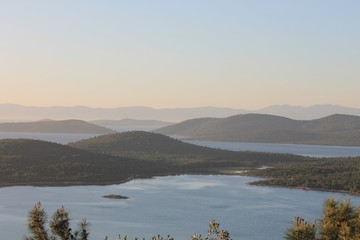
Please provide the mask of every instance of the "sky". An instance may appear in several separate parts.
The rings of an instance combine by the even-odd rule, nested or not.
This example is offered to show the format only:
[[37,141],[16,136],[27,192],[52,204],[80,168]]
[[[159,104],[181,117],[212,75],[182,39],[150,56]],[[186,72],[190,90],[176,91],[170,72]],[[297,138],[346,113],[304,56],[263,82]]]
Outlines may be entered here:
[[12,103],[33,106],[82,106],[101,107],[144,106],[163,108],[211,106],[251,109],[256,109],[275,104],[283,104],[307,106],[315,104],[333,104],[360,108],[360,0],[303,0],[299,1],[279,0],[109,0],[65,0],[59,1],[37,0],[0,1],[0,103]]

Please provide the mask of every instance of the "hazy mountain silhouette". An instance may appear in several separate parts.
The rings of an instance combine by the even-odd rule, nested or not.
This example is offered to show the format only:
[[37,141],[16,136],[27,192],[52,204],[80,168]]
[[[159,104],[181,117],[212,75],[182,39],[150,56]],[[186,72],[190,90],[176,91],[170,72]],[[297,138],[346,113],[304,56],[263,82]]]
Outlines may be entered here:
[[28,122],[6,123],[0,123],[0,132],[22,132],[45,133],[65,133],[98,134],[105,134],[114,133],[113,130],[80,120],[65,120],[61,121],[45,120],[34,122]]
[[67,107],[35,107],[10,104],[0,104],[0,121],[34,121],[40,119],[53,119],[57,120],[66,119],[80,119],[90,121],[102,119],[117,120],[127,118],[141,120],[147,120],[151,119],[155,120],[171,122],[178,122],[195,118],[209,117],[222,118],[240,114],[251,113],[258,113],[269,114],[286,117],[299,120],[306,120],[315,119],[335,114],[341,114],[356,115],[360,116],[360,109],[355,108],[351,108],[333,105],[315,105],[307,107],[283,105],[270,106],[259,110],[250,110],[214,107],[179,108],[157,109],[146,107],[129,107],[107,108],[94,108],[81,106]]
[[301,106],[279,105],[270,106],[253,112],[256,113],[269,114],[273,115],[282,116],[294,119],[301,120],[307,120],[316,119],[332,115],[337,114],[353,115],[360,116],[360,109],[356,108],[351,108],[342,106],[334,105],[325,104],[321,105],[314,105],[306,107]]
[[128,131],[140,130],[147,131],[155,130],[156,129],[174,124],[175,123],[161,121],[153,120],[143,120],[127,119],[123,119],[121,120],[99,120],[91,121],[91,123],[111,129],[119,132]]
[[296,120],[272,115],[256,114],[246,114],[242,115],[237,115],[226,118],[206,118],[189,120],[173,125],[156,130],[156,132],[168,135],[175,135],[197,139],[205,140],[251,142],[274,143],[312,144],[329,145],[337,145],[360,146],[360,117],[358,116],[336,114],[324,118],[313,120]]

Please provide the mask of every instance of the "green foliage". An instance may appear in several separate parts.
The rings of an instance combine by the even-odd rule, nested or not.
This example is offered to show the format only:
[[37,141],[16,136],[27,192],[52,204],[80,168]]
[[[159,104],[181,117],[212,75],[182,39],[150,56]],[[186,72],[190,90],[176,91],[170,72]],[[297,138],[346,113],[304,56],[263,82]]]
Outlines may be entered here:
[[[80,221],[80,229],[73,231],[70,227],[70,220],[68,211],[62,206],[62,207],[55,211],[50,221],[49,226],[51,230],[51,234],[49,234],[50,231],[46,227],[47,219],[47,215],[45,211],[41,206],[41,202],[37,202],[34,207],[29,213],[28,218],[28,230],[31,236],[25,237],[25,240],[88,240],[90,233],[88,227],[89,223],[84,220]],[[203,239],[201,235],[195,234],[192,236],[192,240],[231,240],[229,232],[226,230],[222,230],[218,227],[221,225],[214,220],[209,222],[209,229],[204,239]],[[174,238],[169,235],[167,237],[163,237],[160,235],[156,235],[151,238],[151,240],[174,240]],[[119,234],[118,240],[128,240],[128,237],[126,235],[123,237]],[[108,237],[105,237],[105,240],[108,240]],[[135,238],[137,240],[140,238]]]
[[[323,216],[319,223],[309,223],[299,217],[295,217],[293,225],[285,232],[284,240],[360,240],[360,207],[356,207],[352,206],[350,201],[346,200],[341,203],[333,199],[329,199],[324,202]],[[62,207],[56,211],[53,215],[49,225],[51,230],[51,236],[45,226],[47,221],[47,214],[38,202],[30,212],[28,218],[28,229],[31,236],[24,238],[27,240],[88,240],[89,234],[88,223],[84,219],[80,224],[80,230],[72,231],[69,224],[70,220],[68,212]],[[193,240],[231,240],[230,233],[226,230],[220,229],[220,224],[213,220],[209,222],[209,229],[204,237],[200,234],[195,234],[190,238]],[[175,240],[171,236],[163,237],[157,234],[151,240]],[[118,240],[128,240],[128,237],[119,235]],[[109,240],[106,236],[105,240]],[[139,240],[139,238],[134,239]]]
[[59,236],[59,237],[61,240],[65,240],[70,239],[71,233],[70,225],[69,221],[70,221],[68,212],[65,210],[63,206],[55,212],[52,219],[51,220],[49,225],[53,234]]
[[271,185],[297,187],[307,189],[313,189],[337,191],[343,191],[355,194],[360,194],[360,157],[350,157],[348,158],[337,158],[309,159],[305,161],[293,162],[286,162],[275,164],[272,168],[261,170],[255,170],[250,172],[249,175],[253,175],[261,177],[271,178],[269,179],[256,182],[253,184],[266,185]]
[[28,231],[30,232],[30,236],[24,238],[27,240],[88,240],[89,235],[88,224],[84,219],[80,224],[80,229],[73,231],[70,227],[70,222],[69,213],[62,207],[55,212],[52,217],[50,221],[49,226],[51,230],[51,235],[46,227],[47,219],[47,215],[44,209],[42,208],[40,203],[36,203],[34,207],[30,212],[28,216]]
[[285,235],[285,239],[288,240],[315,240],[316,232],[316,228],[315,224],[311,223],[308,223],[303,219],[299,217],[295,217],[294,221],[293,226],[288,229]]
[[40,203],[36,203],[34,207],[30,212],[28,218],[28,229],[31,234],[31,236],[30,237],[26,237],[26,240],[47,240],[49,239],[48,235],[48,231],[46,230],[45,225],[47,221],[47,215],[44,209],[42,208]]
[[360,207],[354,207],[348,199],[340,203],[334,199],[330,198],[325,201],[323,211],[323,216],[319,223],[320,224],[307,223],[303,218],[296,217],[293,225],[289,228],[285,234],[285,239],[288,240],[360,240]]
[[346,200],[341,203],[333,199],[329,199],[324,203],[323,217],[321,227],[321,233],[322,239],[327,240],[356,240],[360,239],[360,227],[358,223],[360,220],[359,212],[359,208],[356,209],[355,207],[351,206],[350,200]]
[[201,235],[195,234],[192,236],[192,240],[231,240],[231,238],[229,232],[226,230],[222,230],[218,227],[221,225],[214,220],[213,220],[209,222],[209,229],[205,237],[205,239],[203,239]]

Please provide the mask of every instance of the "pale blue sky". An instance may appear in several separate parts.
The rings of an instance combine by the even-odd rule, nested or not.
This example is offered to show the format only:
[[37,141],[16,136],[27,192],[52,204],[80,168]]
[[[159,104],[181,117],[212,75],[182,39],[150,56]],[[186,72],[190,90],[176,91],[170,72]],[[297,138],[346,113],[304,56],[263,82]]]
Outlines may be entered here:
[[293,1],[287,0],[184,0],[180,1],[158,0],[129,1],[73,0],[50,1],[46,0],[0,1],[0,103],[15,103],[27,105],[46,106],[60,105],[64,106],[83,105],[98,107],[137,106],[149,106],[157,108],[174,107],[213,106],[254,109],[274,104],[309,105],[326,103],[360,107],[360,1],[304,0]]

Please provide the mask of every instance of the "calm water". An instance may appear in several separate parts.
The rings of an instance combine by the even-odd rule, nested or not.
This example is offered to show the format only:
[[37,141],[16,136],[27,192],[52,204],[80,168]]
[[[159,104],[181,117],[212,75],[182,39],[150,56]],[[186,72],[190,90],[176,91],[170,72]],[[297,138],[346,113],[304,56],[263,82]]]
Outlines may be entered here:
[[183,140],[186,142],[193,144],[214,148],[218,148],[227,150],[238,151],[250,151],[261,152],[284,153],[289,153],[299,155],[314,157],[339,157],[360,156],[360,147],[329,146],[313,145],[289,144],[258,143],[227,142],[208,141],[190,140]]
[[[207,222],[214,218],[221,223],[223,227],[231,232],[233,239],[248,240],[282,239],[283,233],[292,222],[294,216],[302,216],[309,220],[314,220],[321,217],[321,207],[324,200],[329,197],[334,197],[340,200],[350,198],[354,205],[360,205],[360,198],[343,194],[280,188],[260,187],[252,186],[245,184],[256,178],[233,176],[192,176],[187,175],[174,177],[160,177],[150,180],[137,180],[121,185],[99,186],[49,187],[14,187],[0,188],[0,227],[1,239],[21,239],[26,232],[26,216],[36,201],[41,201],[43,206],[51,216],[55,209],[63,205],[69,210],[74,221],[78,222],[81,218],[86,218],[91,224],[91,239],[104,239],[105,234],[115,240],[118,233],[127,234],[131,236],[149,237],[156,233],[167,234],[171,233],[177,240],[188,239],[195,232],[205,233],[207,229]],[[107,199],[100,197],[106,194],[121,194],[131,197],[126,200]]]
[[98,134],[77,134],[47,133],[24,133],[18,132],[20,133],[14,132],[0,132],[0,139],[17,139],[21,138],[28,139],[33,139],[46,141],[58,143],[62,144],[66,144],[84,139],[90,138],[93,137],[100,135]]
[[[271,239],[282,239],[283,233],[292,222],[294,216],[301,216],[309,220],[314,220],[320,218],[322,204],[325,199],[332,196],[338,199],[350,198],[355,205],[360,205],[360,198],[343,194],[280,188],[260,187],[252,186],[245,184],[255,178],[232,176],[185,176],[174,177],[160,177],[150,180],[139,180],[120,185],[100,186],[44,187],[14,187],[0,188],[0,229],[1,239],[21,239],[26,232],[26,216],[36,202],[40,200],[50,216],[57,208],[63,205],[70,211],[73,221],[77,222],[84,217],[91,223],[91,240],[101,240],[106,235],[115,240],[119,233],[148,238],[157,233],[164,235],[171,234],[178,240],[187,239],[195,232],[206,233],[208,221],[214,218],[221,223],[223,227],[231,232],[233,239],[246,240],[258,240]],[[360,148],[278,144],[236,143],[229,142],[187,141],[196,144],[210,147],[241,151],[279,152],[321,157],[326,156],[355,156],[360,155]],[[95,136],[90,134],[44,134],[22,133],[0,133],[0,138],[30,138],[56,142],[63,144]],[[107,194],[118,194],[126,195],[131,198],[126,200],[105,199],[100,197]]]

